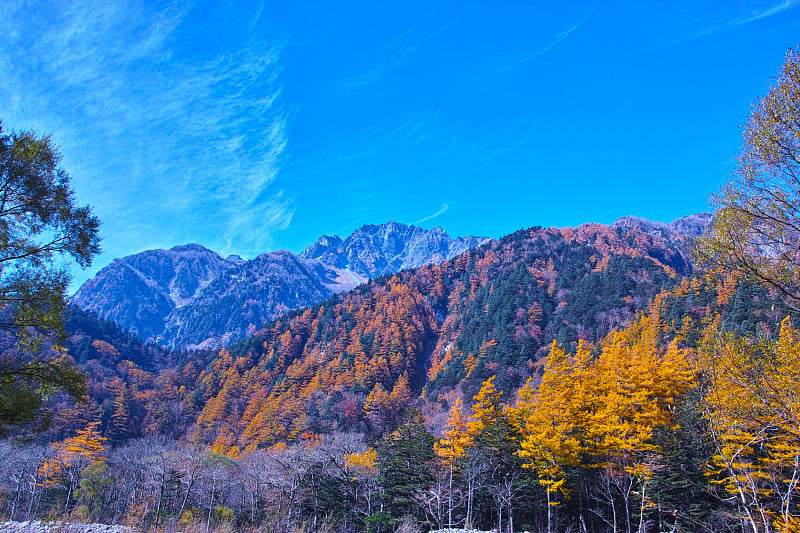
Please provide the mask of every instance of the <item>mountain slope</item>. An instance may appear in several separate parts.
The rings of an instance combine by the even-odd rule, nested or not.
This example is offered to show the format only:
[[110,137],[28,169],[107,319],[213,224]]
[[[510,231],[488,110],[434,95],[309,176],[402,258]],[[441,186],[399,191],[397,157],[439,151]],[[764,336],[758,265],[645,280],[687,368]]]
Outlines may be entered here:
[[290,310],[309,306],[326,299],[336,292],[354,287],[355,283],[336,280],[342,276],[340,272],[315,262],[305,262],[286,250],[262,255],[225,272],[197,294],[190,304],[176,308],[166,318],[164,331],[154,340],[159,343],[200,348],[226,345],[251,335],[262,326],[264,322]]
[[180,246],[167,250],[150,250],[114,261],[81,286],[73,298],[74,303],[120,325],[148,341],[171,347],[206,348],[223,346],[249,336],[266,322],[289,310],[310,306],[341,292],[351,289],[371,277],[450,258],[487,239],[472,237],[453,239],[440,228],[427,229],[391,222],[377,226],[364,226],[345,239],[324,236],[299,256],[283,251],[262,254],[249,262],[235,256],[224,259],[216,253],[196,244]]
[[589,224],[575,228],[531,228],[488,243],[446,261],[378,278],[316,306],[278,319],[248,340],[230,347],[201,374],[199,387],[207,400],[197,421],[200,438],[223,448],[261,446],[297,437],[303,433],[354,430],[378,433],[393,424],[403,407],[420,392],[432,399],[458,387],[469,397],[488,376],[496,376],[495,384],[510,393],[535,371],[536,363],[554,339],[570,346],[579,339],[598,340],[614,328],[628,323],[661,290],[675,286],[692,268],[684,250],[690,237],[668,228],[658,232],[643,231],[644,220],[622,227]]
[[224,259],[216,253],[197,244],[190,244],[176,247],[169,250],[150,250],[115,260],[94,277],[83,284],[72,298],[73,303],[84,309],[95,312],[103,319],[111,320],[147,341],[153,341],[164,331],[167,318],[175,309],[189,303],[206,287],[225,272],[239,265],[240,261]]
[[[708,304],[722,301],[719,296],[703,297],[685,276],[692,271],[686,251],[694,233],[692,219],[668,225],[628,217],[609,227],[591,223],[577,228],[532,228],[489,242],[442,263],[382,276],[308,309],[287,312],[249,338],[217,354],[209,352],[182,353],[146,345],[86,313],[73,310],[67,350],[89,373],[93,407],[58,409],[65,413],[60,432],[88,416],[84,409],[97,409],[109,434],[119,441],[139,435],[167,434],[216,444],[221,451],[299,438],[304,433],[349,430],[378,434],[396,423],[402,409],[423,395],[425,401],[444,402],[455,393],[474,394],[483,379],[496,374],[496,384],[509,393],[537,371],[540,359],[554,338],[569,346],[579,339],[596,340],[613,328],[626,324],[659,290],[672,287],[691,295],[686,308],[673,306],[663,315],[679,324],[688,312],[706,317]],[[255,307],[272,298],[292,299],[293,291],[278,284],[281,279],[308,280],[310,268],[325,282],[304,287],[321,294],[327,285],[341,284],[342,271],[310,259],[302,260],[286,252],[261,255],[250,268],[238,260],[205,286],[196,288],[192,300],[197,306],[198,316],[177,319],[176,325],[207,321],[203,328],[242,328],[246,335],[248,323],[233,325],[224,309]],[[753,298],[766,305],[763,295],[749,296],[724,282],[725,300],[733,302],[732,311],[742,314]],[[258,289],[254,300],[240,300],[236,283]],[[125,426],[115,422],[119,404],[130,414]],[[180,285],[168,275],[163,285]],[[191,307],[176,307],[176,314],[190,311]],[[177,331],[176,335],[191,336],[192,331]],[[433,410],[448,408],[443,402]]]

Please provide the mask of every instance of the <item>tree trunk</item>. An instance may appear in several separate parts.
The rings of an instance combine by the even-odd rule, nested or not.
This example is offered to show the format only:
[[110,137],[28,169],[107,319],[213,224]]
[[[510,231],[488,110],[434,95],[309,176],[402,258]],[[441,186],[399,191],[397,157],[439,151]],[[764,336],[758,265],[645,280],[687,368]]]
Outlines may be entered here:
[[68,491],[65,503],[64,509],[64,513],[66,516],[71,497],[73,484],[71,480],[70,479]]
[[208,517],[207,515],[206,533],[208,533],[210,526],[210,519],[212,514],[214,497],[215,487],[215,481],[212,481],[211,493],[210,497],[209,508]]
[[[159,496],[156,509],[155,516],[156,521],[158,520],[164,495],[166,479],[166,476],[163,476],[160,484],[159,491]],[[134,500],[135,502],[135,495]]]
[[472,479],[468,484],[468,493],[467,510],[467,514],[465,520],[465,528],[472,528],[473,524],[472,515],[473,497],[474,489],[474,485]]
[[624,497],[625,508],[626,518],[626,533],[631,533],[631,523],[630,500],[630,496],[629,492],[625,492],[623,497]]
[[501,533],[503,532],[502,525],[502,509],[503,507],[501,503],[499,506],[498,504],[498,532]]
[[448,495],[449,495],[448,508],[448,528],[452,529],[453,525],[452,524],[452,496],[453,474],[453,457],[450,460],[449,484]]
[[18,503],[21,497],[23,489],[23,480],[25,476],[24,470],[19,474],[17,484],[15,496],[11,506],[9,518],[14,521],[14,517]]
[[644,480],[642,484],[641,498],[640,511],[640,515],[638,533],[643,533],[644,515],[646,499],[647,480]]
[[182,515],[189,496],[192,486],[193,488],[194,481],[194,477],[193,475],[187,487],[187,491],[183,499],[178,515],[179,520]]
[[616,508],[613,495],[610,495],[610,499],[612,510],[613,521],[613,525],[614,533],[618,532],[618,524]]
[[33,488],[31,494],[31,499],[27,510],[25,519],[26,521],[30,520],[31,515],[35,500],[36,492],[38,485],[38,480],[39,478],[38,469],[34,478]]

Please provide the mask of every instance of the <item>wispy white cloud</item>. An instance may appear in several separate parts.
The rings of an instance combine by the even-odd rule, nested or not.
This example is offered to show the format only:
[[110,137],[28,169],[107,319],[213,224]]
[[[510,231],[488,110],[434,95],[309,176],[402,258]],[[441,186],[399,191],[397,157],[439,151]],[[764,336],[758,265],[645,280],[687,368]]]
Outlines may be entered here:
[[527,144],[535,135],[536,131],[536,124],[527,122],[520,123],[509,129],[505,134],[496,136],[489,141],[475,145],[472,151],[475,155],[475,161],[485,161],[497,158],[516,150]]
[[[671,40],[666,44],[672,44],[689,41],[699,38],[738,28],[761,20],[781,14],[800,5],[800,0],[756,0],[745,3],[731,3],[726,1],[721,3],[713,9],[708,5],[694,5],[692,9],[687,11],[682,18],[683,32],[679,38]],[[713,16],[708,15],[713,12]]]
[[[348,214],[350,218],[346,223],[333,230],[325,229],[326,234],[333,231],[342,236],[365,224],[392,219],[405,222],[402,206],[398,204],[398,196],[407,192],[410,185],[415,183],[425,163],[419,154],[430,151],[436,157],[436,148],[443,140],[452,137],[453,133],[438,109],[430,112],[408,112],[389,124],[374,124],[368,129],[358,129],[356,141],[333,146],[325,153],[320,153],[313,157],[295,161],[295,165],[301,170],[294,169],[290,172],[295,175],[302,175],[311,182],[324,181],[326,189],[332,192],[324,200],[329,209]],[[320,209],[318,204],[303,204],[303,200],[298,200],[298,212]]]
[[387,75],[413,56],[417,52],[419,45],[419,29],[432,17],[429,15],[402,32],[378,48],[371,60],[372,66],[364,72],[344,78],[338,83],[339,88],[347,91],[359,89],[372,85],[383,82]]
[[593,4],[577,21],[568,28],[555,34],[542,44],[534,46],[514,56],[499,60],[494,65],[494,69],[499,72],[502,72],[515,69],[548,52],[565,40],[588,20],[596,10],[597,4]]
[[52,132],[64,155],[64,167],[70,171],[81,202],[91,202],[103,220],[104,249],[112,256],[155,246],[164,246],[195,240],[222,251],[253,255],[270,248],[273,233],[287,226],[292,216],[292,203],[274,184],[287,156],[287,114],[282,104],[281,89],[283,39],[264,22],[260,5],[221,25],[200,26],[195,12],[214,8],[187,0],[161,5],[143,0],[76,0],[51,4],[46,8],[23,1],[0,3],[0,101],[5,127]]
[[449,210],[449,203],[443,203],[441,208],[436,212],[430,215],[416,221],[412,224],[421,224],[437,217],[443,214]]
[[327,173],[338,171],[345,171],[355,165],[361,165],[370,160],[383,159],[386,152],[390,150],[396,153],[403,150],[407,150],[424,141],[431,136],[437,136],[442,132],[437,123],[440,116],[439,110],[429,113],[409,112],[385,131],[365,135],[358,150],[343,154],[327,161],[321,162],[314,172]]
[[416,46],[411,45],[389,52],[389,55],[381,58],[381,62],[369,71],[343,80],[339,86],[348,90],[353,90],[372,85],[382,80],[388,73],[392,71],[413,55],[416,50]]
[[800,4],[800,0],[785,0],[777,2],[768,2],[761,5],[753,6],[753,9],[747,14],[734,19],[731,24],[735,26],[739,26],[745,24],[768,17],[778,14],[799,4]]

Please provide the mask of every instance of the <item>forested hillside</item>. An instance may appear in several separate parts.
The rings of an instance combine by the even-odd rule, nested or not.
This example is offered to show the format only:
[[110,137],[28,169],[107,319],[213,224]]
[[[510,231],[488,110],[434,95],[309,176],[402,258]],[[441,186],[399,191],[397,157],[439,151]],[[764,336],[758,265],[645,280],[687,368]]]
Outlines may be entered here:
[[[113,325],[77,308],[71,308],[66,347],[70,356],[89,373],[92,403],[79,408],[99,418],[105,431],[117,425],[112,440],[167,432],[172,438],[188,435],[226,451],[296,439],[304,433],[353,430],[376,436],[395,425],[403,409],[421,395],[432,402],[456,389],[471,397],[486,378],[495,374],[497,386],[509,393],[524,383],[555,338],[569,347],[579,339],[597,340],[616,327],[626,324],[658,291],[676,284],[692,270],[685,251],[686,237],[668,228],[627,220],[617,226],[588,225],[573,229],[526,229],[445,262],[379,278],[321,304],[270,323],[250,339],[221,352],[179,352],[145,344]],[[58,420],[72,416],[70,410],[60,409],[53,435],[63,435]]]
[[[437,264],[380,277],[322,303],[271,322],[251,338],[217,352],[182,352],[144,343],[112,324],[74,306],[70,311],[64,355],[88,373],[88,403],[76,403],[66,395],[54,395],[49,401],[49,429],[38,436],[58,444],[18,450],[6,467],[11,480],[5,511],[10,518],[31,518],[54,504],[72,510],[74,517],[110,518],[133,525],[190,523],[204,513],[207,523],[265,524],[274,529],[291,529],[308,520],[347,530],[390,530],[402,523],[444,527],[451,523],[514,529],[548,523],[552,532],[584,524],[593,531],[647,529],[658,523],[690,532],[699,524],[724,524],[739,507],[725,496],[745,463],[726,463],[726,450],[739,439],[724,424],[724,404],[710,402],[703,391],[723,386],[702,376],[717,363],[703,355],[715,336],[733,334],[794,342],[795,331],[781,319],[792,313],[773,290],[719,270],[695,272],[688,251],[706,216],[663,225],[628,217],[610,226],[591,224],[573,228],[528,228]],[[764,513],[776,508],[764,488],[755,489]],[[718,420],[705,419],[700,407],[720,413]],[[47,490],[30,490],[42,479]],[[118,477],[133,468],[137,476]]]
[[199,377],[206,403],[199,419],[199,433],[205,441],[219,444],[221,450],[250,448],[295,438],[307,431],[325,433],[335,430],[356,430],[377,435],[395,424],[403,409],[421,392],[429,400],[456,388],[472,396],[487,377],[496,375],[496,385],[508,393],[526,381],[554,338],[568,346],[580,340],[595,341],[616,327],[624,325],[661,290],[675,285],[691,268],[675,233],[672,240],[636,229],[626,230],[591,224],[574,229],[526,229],[442,263],[378,279],[324,303],[275,322],[249,340],[228,349]]

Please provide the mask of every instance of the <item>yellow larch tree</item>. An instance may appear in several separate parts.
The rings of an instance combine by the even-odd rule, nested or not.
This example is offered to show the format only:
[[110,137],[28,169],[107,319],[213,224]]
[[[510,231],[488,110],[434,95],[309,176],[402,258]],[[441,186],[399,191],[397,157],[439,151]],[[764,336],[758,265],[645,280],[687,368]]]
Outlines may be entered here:
[[434,451],[441,458],[444,465],[449,470],[448,507],[448,527],[452,529],[453,487],[453,477],[456,461],[467,456],[467,447],[473,446],[473,439],[469,431],[469,423],[463,412],[463,401],[459,395],[452,405],[443,436],[434,445]]
[[753,533],[776,531],[785,532],[800,532],[800,510],[794,499],[800,479],[800,335],[787,318],[782,322],[778,339],[774,341],[763,339],[747,339],[720,333],[718,323],[712,324],[707,331],[701,352],[701,362],[709,380],[705,401],[706,413],[716,446],[714,465],[709,471],[715,482],[739,500],[746,521]]
[[367,517],[372,515],[374,501],[379,493],[379,485],[377,461],[377,451],[370,447],[362,452],[355,452],[343,455],[344,462],[343,469],[348,481],[347,486],[351,492],[354,503],[353,510]]
[[[503,531],[503,517],[506,513],[509,528],[513,528],[513,501],[520,486],[521,472],[521,462],[516,454],[519,437],[501,400],[503,393],[495,385],[495,375],[483,382],[479,392],[473,397],[472,415],[467,425],[467,432],[474,442],[470,449],[483,463],[483,481],[492,493],[492,498],[496,505],[497,529]],[[471,482],[468,487],[467,502],[467,523],[471,523],[472,500],[475,483]]]
[[588,346],[581,341],[574,357],[570,357],[558,342],[553,341],[541,382],[536,389],[530,379],[519,392],[519,398],[515,406],[509,409],[511,419],[521,436],[519,456],[526,460],[524,467],[534,470],[541,485],[545,488],[547,500],[548,533],[553,531],[552,511],[559,503],[559,493],[569,496],[564,484],[566,480],[565,467],[579,465],[583,448],[580,436],[585,419],[578,381],[582,374],[576,365],[587,365],[590,357]]
[[637,487],[641,505],[639,530],[643,528],[644,511],[648,504],[647,491],[648,484],[658,466],[661,450],[651,441],[655,427],[670,424],[676,399],[694,386],[695,380],[690,350],[680,347],[681,338],[677,338],[664,347],[662,339],[666,330],[658,311],[662,301],[657,297],[647,314],[643,314],[623,330],[610,333],[603,342],[600,355],[592,366],[594,376],[590,402],[595,407],[589,414],[587,437],[597,459],[597,466],[603,467],[623,495],[626,514],[626,531],[630,531],[630,497]]
[[468,431],[471,437],[474,438],[495,421],[502,411],[502,402],[501,404],[502,391],[498,391],[494,384],[495,376],[492,376],[483,382],[478,394],[474,396],[475,402],[472,407],[473,412],[471,419],[468,423]]
[[390,394],[390,399],[393,404],[395,409],[399,414],[402,410],[410,405],[414,398],[409,379],[408,372],[404,371],[397,379]]
[[375,449],[370,447],[362,453],[355,452],[351,454],[344,454],[344,467],[347,472],[354,476],[353,481],[360,476],[367,476],[372,477],[377,475],[376,459],[377,453]]

